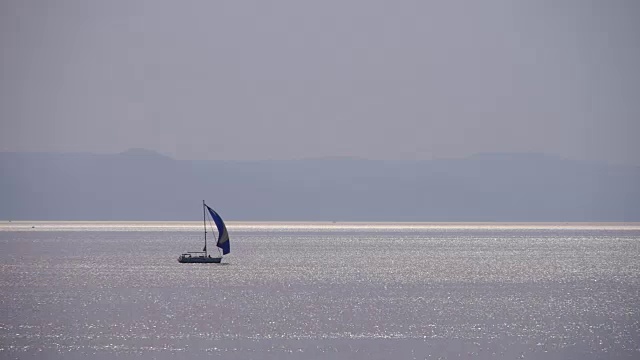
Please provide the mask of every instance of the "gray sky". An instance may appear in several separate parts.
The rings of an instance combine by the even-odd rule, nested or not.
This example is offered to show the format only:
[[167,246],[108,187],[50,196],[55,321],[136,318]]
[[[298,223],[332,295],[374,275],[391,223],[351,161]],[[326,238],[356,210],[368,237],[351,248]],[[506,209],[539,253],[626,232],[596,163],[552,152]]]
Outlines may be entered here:
[[470,155],[479,152],[537,151],[573,158],[640,164],[640,1],[373,1],[83,1],[38,1],[6,0],[0,1],[0,151],[119,152],[135,146],[153,149],[179,159],[282,159],[327,156],[353,156],[377,159],[424,159]]

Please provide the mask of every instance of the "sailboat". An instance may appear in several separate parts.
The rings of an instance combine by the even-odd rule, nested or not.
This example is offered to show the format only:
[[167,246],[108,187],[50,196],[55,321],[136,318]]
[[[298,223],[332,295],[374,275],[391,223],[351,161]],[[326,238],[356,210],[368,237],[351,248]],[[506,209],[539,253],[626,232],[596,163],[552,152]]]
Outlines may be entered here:
[[[187,252],[180,255],[177,262],[184,263],[220,263],[223,255],[230,253],[230,249],[229,236],[224,222],[217,212],[210,207],[206,205],[204,199],[203,202],[204,241],[204,247],[202,251],[192,252]],[[207,215],[206,217],[207,211],[218,229],[218,237],[216,245],[220,254],[219,256],[212,257],[207,251]]]

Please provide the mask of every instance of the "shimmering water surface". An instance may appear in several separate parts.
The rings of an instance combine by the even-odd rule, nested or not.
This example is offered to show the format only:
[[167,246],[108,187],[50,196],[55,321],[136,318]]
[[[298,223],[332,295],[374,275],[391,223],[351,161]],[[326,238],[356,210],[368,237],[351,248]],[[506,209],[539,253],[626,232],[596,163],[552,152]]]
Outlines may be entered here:
[[233,253],[220,264],[179,264],[176,259],[181,252],[202,247],[201,223],[46,223],[6,222],[0,225],[0,358],[118,358],[339,359],[451,359],[464,358],[615,359],[640,359],[640,226],[636,224],[444,224],[228,223]]

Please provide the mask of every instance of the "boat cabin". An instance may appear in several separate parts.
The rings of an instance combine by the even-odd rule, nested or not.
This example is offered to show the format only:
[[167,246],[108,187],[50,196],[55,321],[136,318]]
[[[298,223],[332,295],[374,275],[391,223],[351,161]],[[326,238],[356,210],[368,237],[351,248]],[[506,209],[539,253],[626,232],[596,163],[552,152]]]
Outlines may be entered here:
[[212,257],[204,252],[188,252],[180,255],[177,262],[184,263],[220,263],[223,257]]
[[181,260],[182,259],[195,258],[203,258],[208,257],[212,257],[205,252],[187,252],[180,255]]

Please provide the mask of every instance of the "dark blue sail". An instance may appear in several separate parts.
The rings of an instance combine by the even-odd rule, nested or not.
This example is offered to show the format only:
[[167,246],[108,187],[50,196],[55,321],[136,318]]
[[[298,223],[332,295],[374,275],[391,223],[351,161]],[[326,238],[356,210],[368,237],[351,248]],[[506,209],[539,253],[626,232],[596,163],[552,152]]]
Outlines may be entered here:
[[216,246],[222,249],[224,256],[230,252],[230,246],[228,233],[225,225],[222,219],[213,209],[206,205],[205,205],[216,225],[219,233],[218,240]]

